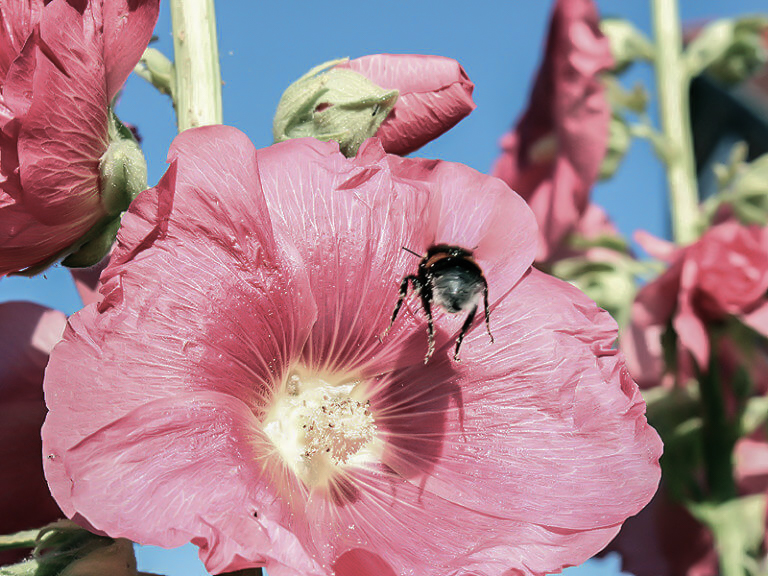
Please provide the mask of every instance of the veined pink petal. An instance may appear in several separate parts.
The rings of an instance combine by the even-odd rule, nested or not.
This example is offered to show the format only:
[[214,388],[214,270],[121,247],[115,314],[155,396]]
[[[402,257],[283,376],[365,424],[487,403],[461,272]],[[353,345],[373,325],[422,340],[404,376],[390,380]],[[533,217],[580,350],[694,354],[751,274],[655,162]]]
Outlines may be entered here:
[[[0,533],[5,534],[41,526],[63,515],[49,493],[42,469],[40,431],[45,414],[42,385],[44,372],[51,350],[61,337],[66,321],[64,314],[29,302],[8,302],[0,304],[0,455],[3,465],[0,469]],[[0,553],[0,561],[13,561],[6,555]]]
[[528,202],[537,218],[541,237],[537,259],[546,260],[573,229],[588,206],[589,193],[597,177],[607,147],[610,110],[599,75],[612,67],[613,61],[607,40],[598,29],[599,18],[593,0],[558,0],[554,6],[544,60],[537,76],[528,108],[513,131],[501,140],[502,152],[492,173],[502,179]]
[[[82,393],[94,393],[88,417],[72,419],[52,409],[45,429],[60,431],[47,437],[48,449],[56,453],[59,446],[70,447],[86,436],[149,401],[187,390],[218,390],[257,402],[269,381],[296,360],[316,314],[306,277],[291,246],[274,239],[258,180],[255,149],[240,131],[217,125],[186,133],[175,140],[169,153],[173,166],[157,186],[139,195],[125,216],[110,263],[101,276],[103,300],[97,308],[91,305],[72,318],[65,340],[53,361],[55,377],[48,382],[49,406],[72,402]],[[73,513],[66,491],[66,472],[58,459],[49,459],[47,473],[52,491],[66,513]],[[79,342],[90,342],[99,355],[88,366],[83,364]],[[143,380],[143,393],[131,396],[122,389],[125,380]],[[185,278],[183,283],[170,285],[162,272]],[[204,247],[191,240],[198,236],[218,239]],[[117,403],[107,390],[98,391],[107,379],[110,391],[125,400]],[[106,365],[117,371],[106,377]],[[158,337],[165,343],[155,347]]]
[[104,26],[103,35],[103,45],[106,74],[106,94],[110,102],[114,99],[143,53],[152,36],[159,10],[159,2],[154,0],[102,0],[101,4],[102,18]]
[[44,6],[44,0],[18,0],[4,3],[0,8],[0,79],[6,76],[13,60],[21,51],[23,46],[39,19]]
[[376,133],[387,153],[404,155],[416,150],[450,129],[476,108],[471,96],[475,87],[460,64],[452,59],[439,56],[399,54],[377,54],[351,60],[341,66],[358,72],[383,89],[398,89],[399,96],[394,108]]

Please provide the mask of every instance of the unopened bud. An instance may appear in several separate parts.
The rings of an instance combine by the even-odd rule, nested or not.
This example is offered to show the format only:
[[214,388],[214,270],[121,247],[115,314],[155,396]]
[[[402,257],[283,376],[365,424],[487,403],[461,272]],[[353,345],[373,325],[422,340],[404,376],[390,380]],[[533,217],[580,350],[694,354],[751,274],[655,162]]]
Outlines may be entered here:
[[273,126],[274,142],[281,142],[292,138],[313,137],[324,141],[333,140],[338,142],[342,153],[348,157],[353,157],[364,140],[375,135],[381,124],[393,108],[398,96],[398,90],[386,90],[378,86],[359,73],[349,69],[336,67],[348,59],[343,59],[325,63],[315,68],[289,86],[282,96],[275,115]]

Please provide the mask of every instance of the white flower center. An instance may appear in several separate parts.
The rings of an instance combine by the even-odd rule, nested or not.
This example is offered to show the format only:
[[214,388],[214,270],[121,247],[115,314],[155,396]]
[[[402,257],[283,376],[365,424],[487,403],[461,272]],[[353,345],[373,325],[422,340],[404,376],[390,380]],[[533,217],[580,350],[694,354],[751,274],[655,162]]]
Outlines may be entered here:
[[376,436],[377,427],[358,380],[345,380],[334,384],[333,379],[294,373],[288,379],[281,390],[274,397],[272,405],[264,421],[264,430],[286,463],[307,486],[326,485],[343,466],[358,465],[375,458]]

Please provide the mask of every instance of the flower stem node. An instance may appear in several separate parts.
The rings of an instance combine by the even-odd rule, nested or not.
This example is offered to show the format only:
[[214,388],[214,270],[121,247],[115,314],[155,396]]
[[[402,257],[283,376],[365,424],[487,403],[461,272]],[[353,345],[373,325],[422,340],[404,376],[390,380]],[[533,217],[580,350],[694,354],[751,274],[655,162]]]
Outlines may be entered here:
[[341,467],[358,464],[374,459],[377,445],[377,427],[358,380],[293,373],[287,380],[281,392],[277,393],[263,425],[266,434],[274,444],[288,466],[308,486],[325,486]]
[[69,267],[90,267],[99,262],[110,251],[120,225],[120,217],[137,195],[147,187],[147,169],[145,157],[131,132],[112,111],[110,115],[109,134],[110,143],[99,164],[101,201],[107,215],[86,233],[80,246],[62,262]]
[[399,94],[398,90],[386,90],[378,86],[359,73],[349,69],[337,67],[338,64],[348,62],[346,58],[324,63],[314,68],[289,86],[281,98],[274,118],[273,133],[275,142],[281,142],[292,138],[313,137],[325,141],[333,140],[339,143],[340,149],[345,156],[354,157],[363,141],[368,138],[374,136],[395,105]]

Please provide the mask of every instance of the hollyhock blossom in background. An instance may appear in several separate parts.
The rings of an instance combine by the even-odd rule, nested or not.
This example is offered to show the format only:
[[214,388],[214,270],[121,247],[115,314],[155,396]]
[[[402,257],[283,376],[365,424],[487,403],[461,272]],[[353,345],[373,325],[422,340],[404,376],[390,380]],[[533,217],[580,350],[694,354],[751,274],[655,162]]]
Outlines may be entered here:
[[[108,106],[139,59],[149,40],[157,18],[159,0],[91,0],[80,2],[31,0],[4,3],[0,10],[3,26],[0,35],[0,203],[0,276],[21,271],[33,273],[79,249],[88,241],[97,241],[100,233],[116,229],[120,212],[126,208],[128,201],[123,187],[111,188],[110,169],[101,159],[113,160],[120,155],[141,156],[134,144],[124,144],[116,149],[110,147],[110,140],[120,142]],[[129,170],[141,172],[141,168],[130,165]]]
[[493,174],[503,180],[526,200],[536,216],[540,232],[540,241],[537,261],[547,261],[577,224],[588,205],[589,193],[596,180],[606,151],[609,135],[610,108],[600,76],[614,65],[609,43],[599,29],[599,16],[592,0],[558,0],[554,6],[544,59],[535,81],[528,108],[512,131],[501,139],[502,152],[493,169]]
[[661,338],[671,320],[677,343],[678,382],[683,383],[694,374],[693,360],[700,370],[707,371],[710,355],[710,343],[707,326],[734,317],[763,336],[768,336],[768,227],[747,226],[731,221],[710,228],[695,244],[670,251],[657,241],[650,248],[670,262],[668,270],[641,289],[632,307],[632,324],[628,332],[622,336],[622,348],[626,353],[630,371],[642,386],[654,386],[661,382],[664,369],[664,355],[661,344]]
[[[46,411],[43,399],[43,376],[50,352],[63,333],[66,322],[65,314],[28,302],[8,302],[0,304],[0,459],[3,463],[0,472],[0,535],[40,527],[64,516],[50,495],[43,473],[40,432]],[[0,565],[16,560],[16,552],[0,552]]]
[[439,56],[396,54],[379,54],[354,59],[338,66],[360,73],[375,84],[385,89],[398,90],[398,97],[393,109],[381,125],[376,133],[386,151],[393,154],[404,155],[415,151],[450,129],[474,110],[476,106],[472,99],[474,85],[460,64],[451,58]]
[[[346,160],[336,144],[298,138],[258,151],[234,128],[218,126],[186,130],[171,145],[169,170],[157,186],[141,194],[127,212],[101,288],[104,300],[75,314],[47,370],[46,397],[50,411],[43,430],[46,473],[54,496],[69,517],[111,535],[168,547],[194,542],[212,574],[263,565],[273,574],[358,576],[407,573],[542,574],[585,561],[614,537],[622,522],[649,502],[659,479],[660,440],[645,420],[643,402],[614,344],[616,323],[574,287],[530,268],[535,254],[535,220],[523,201],[500,181],[458,164],[386,155],[378,139],[366,141],[355,158]],[[402,277],[417,270],[418,259],[400,247],[422,253],[436,242],[471,247],[488,280],[493,345],[479,320],[465,338],[460,363],[452,359],[454,342],[464,318],[434,309],[437,347],[427,365],[425,319],[416,298],[409,298],[383,342]]]
[[459,63],[452,59],[439,56],[396,54],[378,54],[350,60],[345,59],[326,63],[315,68],[295,82],[285,91],[276,111],[273,128],[275,143],[294,138],[311,136],[324,141],[333,140],[339,142],[341,150],[347,157],[353,157],[366,137],[377,136],[387,152],[402,155],[415,151],[451,128],[476,108],[472,98],[474,86]]

